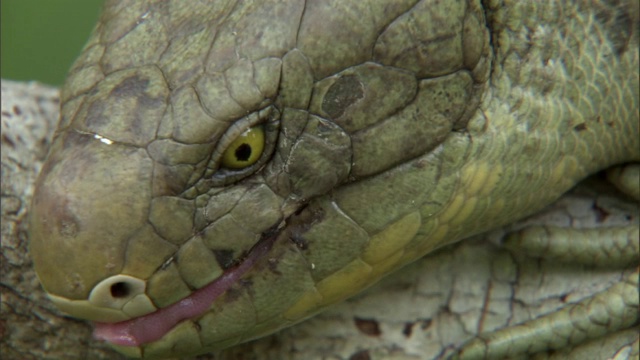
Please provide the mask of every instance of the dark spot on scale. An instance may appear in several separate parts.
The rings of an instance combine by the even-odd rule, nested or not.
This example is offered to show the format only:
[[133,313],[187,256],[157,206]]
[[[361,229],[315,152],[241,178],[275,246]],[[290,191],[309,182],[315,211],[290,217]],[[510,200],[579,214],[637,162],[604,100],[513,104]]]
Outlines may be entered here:
[[136,75],[124,79],[117,85],[112,89],[111,94],[114,96],[127,98],[134,97],[139,97],[143,93],[144,93],[149,84],[149,79],[143,78]]
[[239,279],[238,282],[239,285],[240,283],[240,286],[245,288],[249,288],[253,286],[253,281],[250,279]]
[[17,106],[13,106],[13,111],[17,116],[18,114],[18,116],[22,114],[22,110]]
[[582,123],[577,125],[573,127],[573,129],[578,132],[583,131],[587,129],[586,123]]
[[103,102],[99,101],[95,101],[90,104],[87,111],[87,116],[85,122],[88,126],[103,126],[108,123],[110,117],[106,115],[108,108]]
[[270,257],[267,261],[267,267],[271,273],[276,274],[274,275],[282,276],[282,272],[278,269],[278,266],[280,263],[279,259],[277,258]]
[[236,262],[234,258],[233,257],[233,251],[231,250],[213,250],[214,256],[215,256],[218,263],[224,271],[234,266]]
[[381,331],[379,327],[379,323],[375,320],[371,319],[356,318],[354,318],[354,322],[357,328],[364,334],[370,336],[377,336],[381,335]]
[[239,280],[236,284],[239,286],[233,286],[226,291],[223,300],[226,303],[232,303],[236,301],[241,298],[245,289],[250,288],[252,283],[246,280]]
[[308,249],[308,244],[306,240],[299,234],[295,234],[295,233],[290,236],[290,240],[301,250],[305,250]]
[[607,27],[607,32],[617,54],[619,56],[628,50],[631,37],[637,30],[637,23],[632,20],[636,17],[629,13],[625,6],[616,5],[612,6],[613,14],[605,26]]
[[364,97],[364,91],[363,86],[356,76],[351,75],[347,75],[339,78],[329,87],[323,99],[322,106],[322,110],[329,115],[329,117],[333,119],[338,118],[353,104]]
[[321,221],[324,217],[324,211],[320,208],[310,208],[305,205],[302,209],[300,209],[287,219],[287,227],[284,231],[284,235],[297,246],[300,250],[307,250],[308,245],[303,235],[315,224]]

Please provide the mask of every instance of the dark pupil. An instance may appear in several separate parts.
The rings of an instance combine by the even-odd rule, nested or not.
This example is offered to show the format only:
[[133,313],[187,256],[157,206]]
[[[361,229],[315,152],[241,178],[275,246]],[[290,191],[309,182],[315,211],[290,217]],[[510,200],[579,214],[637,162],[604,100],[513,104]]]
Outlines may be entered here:
[[244,143],[237,147],[235,151],[235,155],[238,161],[246,161],[250,158],[251,154],[251,146],[245,143]]

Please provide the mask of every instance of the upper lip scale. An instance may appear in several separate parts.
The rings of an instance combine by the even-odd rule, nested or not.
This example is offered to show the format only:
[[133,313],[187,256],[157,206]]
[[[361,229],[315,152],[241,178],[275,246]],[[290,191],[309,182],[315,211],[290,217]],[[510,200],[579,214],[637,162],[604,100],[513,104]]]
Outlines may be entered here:
[[116,345],[127,346],[137,346],[155,341],[161,338],[177,324],[183,320],[195,317],[205,312],[211,305],[216,298],[225,292],[254,265],[256,261],[269,251],[277,237],[278,232],[272,229],[264,233],[262,238],[250,251],[248,256],[237,266],[224,272],[221,276],[202,288],[197,290],[190,295],[173,304],[146,315],[116,323],[104,323],[96,322],[93,334],[94,338],[106,341]]

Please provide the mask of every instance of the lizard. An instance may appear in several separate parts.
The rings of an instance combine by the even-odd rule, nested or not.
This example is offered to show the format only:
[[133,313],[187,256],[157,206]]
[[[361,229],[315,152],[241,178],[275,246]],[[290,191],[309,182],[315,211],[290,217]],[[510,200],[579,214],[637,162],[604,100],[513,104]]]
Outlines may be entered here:
[[[638,133],[638,10],[634,2],[532,2],[502,1],[217,3],[107,2],[89,43],[71,70],[62,94],[61,118],[54,142],[37,184],[30,216],[30,252],[41,283],[55,304],[70,315],[96,321],[95,334],[129,356],[152,358],[202,353],[238,344],[291,325],[370,286],[386,274],[445,245],[526,216],[547,205],[591,173],[616,165],[640,160]],[[637,289],[637,271],[611,291],[624,299],[614,323],[624,329],[638,322],[631,289]],[[501,343],[514,337],[502,332],[466,345],[459,356],[501,356]],[[622,240],[624,254],[637,262],[637,234]],[[541,327],[522,326],[525,341]],[[634,164],[609,175],[634,175]],[[632,192],[638,182],[621,180],[616,183]],[[619,264],[618,256],[605,259]]]

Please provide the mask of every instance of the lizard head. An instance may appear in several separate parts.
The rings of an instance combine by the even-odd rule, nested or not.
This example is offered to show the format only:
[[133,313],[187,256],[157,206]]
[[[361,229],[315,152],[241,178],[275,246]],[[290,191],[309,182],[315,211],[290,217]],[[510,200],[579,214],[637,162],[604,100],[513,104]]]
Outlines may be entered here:
[[[344,1],[339,4],[242,2],[238,4],[140,1],[126,7],[120,2],[108,2],[91,39],[70,72],[64,89],[60,124],[49,155],[38,180],[30,217],[30,251],[41,283],[53,301],[70,315],[96,322],[95,334],[128,355],[150,357],[201,353],[247,341],[302,320],[326,306],[353,295],[388,272],[443,244],[448,232],[437,231],[435,216],[448,201],[469,139],[462,133],[480,102],[490,69],[489,34],[478,2],[405,5],[393,3],[379,9]],[[440,191],[422,191],[437,185]]]

